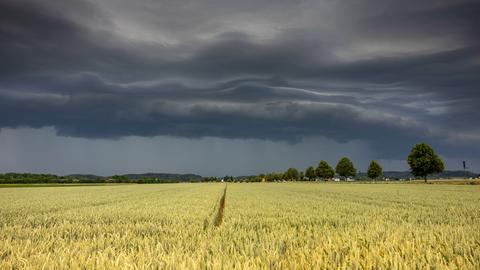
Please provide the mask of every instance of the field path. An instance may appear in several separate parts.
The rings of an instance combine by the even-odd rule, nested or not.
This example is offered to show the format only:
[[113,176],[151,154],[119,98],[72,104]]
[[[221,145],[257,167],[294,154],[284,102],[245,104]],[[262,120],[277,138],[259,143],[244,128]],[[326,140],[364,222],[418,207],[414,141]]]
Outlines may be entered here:
[[225,204],[226,198],[227,189],[227,185],[225,185],[225,188],[222,196],[220,199],[217,213],[215,218],[214,225],[215,227],[219,227],[221,225],[223,221]]

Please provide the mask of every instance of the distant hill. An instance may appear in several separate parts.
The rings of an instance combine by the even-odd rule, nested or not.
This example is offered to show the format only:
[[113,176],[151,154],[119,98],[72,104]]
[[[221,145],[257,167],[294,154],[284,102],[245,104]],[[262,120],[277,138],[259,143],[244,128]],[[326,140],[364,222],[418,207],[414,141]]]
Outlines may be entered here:
[[[472,177],[476,177],[480,174],[474,173],[469,171],[465,172],[462,170],[447,170],[439,174],[433,174],[428,177],[431,178],[461,178],[465,177],[465,176],[469,178]],[[408,171],[384,171],[382,176],[394,179],[407,179],[414,176]],[[358,173],[358,178],[367,177],[366,173],[363,172],[359,174]]]
[[474,177],[478,177],[480,174],[468,171],[458,170],[453,170],[449,171],[447,170],[440,174],[433,174],[432,177],[435,178],[462,178],[466,176],[467,178]]
[[188,181],[200,181],[202,178],[202,176],[194,174],[182,174],[162,173],[145,173],[141,174],[129,174],[121,175],[127,177],[132,180],[137,180],[143,178],[152,178],[164,180]]
[[3,174],[0,174],[0,184],[21,184],[50,183],[137,183],[141,184],[152,183],[164,183],[187,182],[198,182],[202,180],[202,176],[194,174],[182,174],[160,173],[129,174],[121,175],[101,176],[90,174],[73,174],[62,176],[51,174],[18,173],[7,173]]
[[65,175],[65,177],[68,177],[82,179],[87,179],[89,180],[102,179],[106,177],[90,174],[68,174],[70,175]]
[[141,174],[129,174],[110,176],[104,177],[106,176],[101,176],[90,174],[74,174],[66,175],[66,177],[81,179],[93,180],[98,179],[106,179],[114,177],[125,177],[131,180],[136,180],[144,178],[164,180],[179,181],[192,181],[201,180],[202,176],[194,174],[185,174],[163,173],[143,173]]

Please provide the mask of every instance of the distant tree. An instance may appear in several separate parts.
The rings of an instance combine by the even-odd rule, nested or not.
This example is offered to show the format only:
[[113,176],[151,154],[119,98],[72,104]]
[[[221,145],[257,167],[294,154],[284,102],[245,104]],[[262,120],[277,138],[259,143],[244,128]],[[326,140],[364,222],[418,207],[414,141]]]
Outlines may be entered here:
[[348,177],[352,176],[352,177],[356,175],[356,170],[353,164],[348,158],[344,157],[340,159],[336,166],[335,170],[340,176],[344,177]]
[[286,172],[285,175],[284,175],[287,180],[297,180],[299,177],[299,173],[297,169],[293,168],[289,168]]
[[322,179],[328,179],[332,178],[335,174],[334,170],[333,169],[326,161],[322,160],[321,160],[315,172],[316,176]]
[[265,175],[265,179],[267,182],[271,182],[281,180],[284,178],[284,173],[278,173],[270,172],[272,173],[268,173]]
[[414,146],[411,151],[407,159],[412,174],[417,177],[423,177],[426,184],[428,175],[434,173],[441,173],[444,169],[444,165],[442,160],[437,156],[432,148],[428,145],[424,143],[419,143]]
[[308,166],[305,172],[305,177],[309,180],[311,181],[312,180],[316,177],[316,174],[314,168],[312,166]]
[[220,180],[216,177],[205,177],[200,180],[203,182],[217,182]]
[[223,178],[224,182],[234,182],[235,180],[233,176],[232,176],[227,175]]
[[302,171],[300,171],[299,174],[299,178],[300,180],[304,180],[305,176],[304,172]]
[[245,178],[244,178],[240,181],[247,182],[261,182],[261,178],[262,179],[260,176],[252,175],[254,176],[249,176]]
[[372,160],[369,165],[367,172],[368,177],[372,179],[375,179],[382,175],[382,168],[378,163],[373,160]]

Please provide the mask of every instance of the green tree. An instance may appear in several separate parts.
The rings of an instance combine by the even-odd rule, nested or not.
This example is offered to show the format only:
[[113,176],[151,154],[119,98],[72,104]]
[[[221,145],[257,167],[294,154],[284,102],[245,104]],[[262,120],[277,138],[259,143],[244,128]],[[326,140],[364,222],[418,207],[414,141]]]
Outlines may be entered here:
[[382,168],[378,163],[373,160],[372,160],[369,165],[367,172],[368,177],[372,179],[375,179],[382,175]]
[[271,182],[275,180],[274,173],[267,173],[266,176],[266,180],[267,182]]
[[356,175],[356,170],[353,164],[348,158],[344,157],[340,159],[336,166],[335,170],[340,176],[344,177],[348,177],[352,176],[352,177]]
[[285,175],[284,175],[287,180],[297,180],[299,176],[299,173],[297,169],[293,168],[289,168],[286,172]]
[[310,179],[310,181],[314,179],[316,175],[314,168],[312,166],[308,166],[305,172],[305,176],[309,181]]
[[423,177],[426,184],[427,180],[427,177],[429,174],[442,172],[444,169],[444,164],[442,160],[437,156],[432,148],[428,145],[424,143],[419,143],[414,146],[411,151],[407,159],[412,174],[417,177]]
[[334,170],[333,169],[326,161],[322,160],[321,160],[315,172],[317,177],[321,178],[322,179],[328,179],[332,178],[335,174]]

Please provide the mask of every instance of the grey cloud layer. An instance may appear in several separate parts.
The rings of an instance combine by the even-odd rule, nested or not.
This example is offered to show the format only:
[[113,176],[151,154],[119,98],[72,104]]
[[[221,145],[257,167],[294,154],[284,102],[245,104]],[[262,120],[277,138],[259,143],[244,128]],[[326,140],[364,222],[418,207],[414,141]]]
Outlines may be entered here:
[[[193,1],[173,6],[164,1],[156,5],[146,2],[154,10],[167,6],[181,14],[190,13],[184,21],[167,16],[139,18],[151,12],[144,9],[129,12],[122,2],[100,1],[99,5],[81,1],[62,1],[59,7],[45,1],[1,1],[0,11],[0,127],[35,127],[54,126],[60,135],[91,138],[117,138],[130,135],[148,136],[167,135],[194,138],[208,136],[228,138],[254,138],[297,142],[308,136],[322,136],[343,142],[359,139],[372,145],[381,158],[396,157],[400,150],[419,140],[429,141],[450,156],[478,155],[480,138],[479,119],[480,54],[479,23],[474,11],[480,9],[477,2],[444,1],[432,6],[420,4],[401,8],[396,1],[371,1],[356,10],[318,1],[303,1],[298,9],[288,10],[289,2],[261,4],[256,12],[239,4],[223,9],[227,2],[213,3],[219,7],[209,10],[210,0],[200,9],[211,14],[192,12]],[[320,13],[331,12],[326,22],[312,15],[312,8],[318,8]],[[236,21],[242,15],[259,24],[257,29],[251,29],[249,24]],[[368,5],[381,7],[381,12],[369,9]],[[145,31],[137,33],[139,25],[145,27]],[[339,27],[329,27],[333,20]],[[164,42],[165,35],[174,42]],[[377,42],[381,48],[375,53]],[[281,23],[289,18],[292,23]]]

